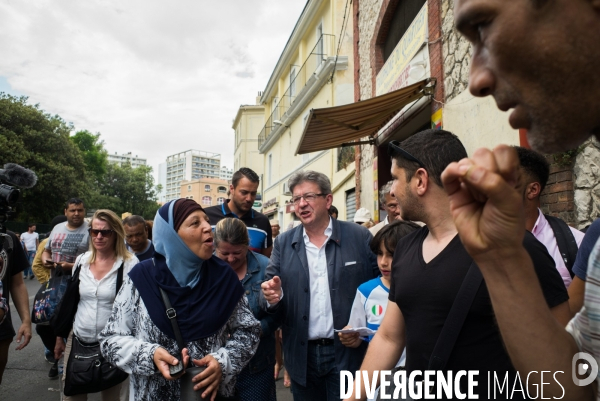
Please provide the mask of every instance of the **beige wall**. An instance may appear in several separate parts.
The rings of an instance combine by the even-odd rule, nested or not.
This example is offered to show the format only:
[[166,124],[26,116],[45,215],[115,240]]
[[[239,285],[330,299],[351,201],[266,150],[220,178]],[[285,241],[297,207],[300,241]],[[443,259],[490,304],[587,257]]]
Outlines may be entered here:
[[263,166],[263,155],[259,155],[257,140],[259,134],[264,124],[264,106],[240,106],[233,127],[236,139],[234,157],[234,172],[238,170],[242,167],[248,167],[255,171],[259,176],[264,173]]
[[[213,206],[219,204],[218,199],[220,198],[227,199],[227,191],[229,187],[227,180],[213,179],[199,179],[201,180],[182,181],[181,186],[180,197],[192,199],[204,207]],[[210,204],[204,202],[203,197],[210,197],[211,199]],[[206,191],[206,184],[210,187],[209,191]]]
[[468,91],[464,91],[446,104],[443,114],[443,128],[456,134],[463,143],[470,156],[476,149],[482,147],[492,148],[498,144],[519,145],[519,132],[511,128],[508,122],[509,112],[503,112],[498,109],[492,97],[480,98],[474,98]]

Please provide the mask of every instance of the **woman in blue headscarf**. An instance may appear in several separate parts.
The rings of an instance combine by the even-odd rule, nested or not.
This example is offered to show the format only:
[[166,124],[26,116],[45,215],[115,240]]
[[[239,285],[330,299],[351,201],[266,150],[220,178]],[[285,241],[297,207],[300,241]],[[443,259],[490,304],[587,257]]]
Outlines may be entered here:
[[[190,357],[194,364],[207,368],[194,378],[195,389],[207,388],[201,396],[216,400],[234,396],[236,377],[254,354],[259,343],[260,323],[254,318],[236,274],[227,264],[213,255],[213,238],[210,224],[201,206],[191,199],[180,199],[168,203],[160,208],[154,220],[153,239],[155,250],[154,258],[141,262],[132,269],[116,299],[111,317],[100,335],[101,349],[106,359],[131,375],[130,391],[135,401],[176,400],[180,395],[180,382],[170,376],[169,365],[177,365],[181,354],[186,367]],[[159,288],[165,291],[173,308],[186,348],[180,351]]]

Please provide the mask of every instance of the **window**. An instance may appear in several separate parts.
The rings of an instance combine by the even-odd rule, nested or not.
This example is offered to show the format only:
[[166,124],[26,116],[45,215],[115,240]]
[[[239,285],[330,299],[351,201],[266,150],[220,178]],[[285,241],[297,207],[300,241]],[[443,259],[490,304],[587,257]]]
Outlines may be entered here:
[[219,186],[218,188],[218,192],[221,193],[225,193],[227,192],[227,188],[223,186]]
[[279,117],[278,98],[276,97],[274,97],[272,103],[272,121],[279,120],[280,116]]
[[322,24],[319,24],[316,31],[317,46],[316,47],[317,66],[318,66],[323,62],[324,56],[323,33],[323,29]]
[[225,202],[225,198],[224,197],[221,197],[217,198],[217,204],[220,205],[224,203]]
[[390,22],[388,26],[390,27],[386,37],[380,39],[384,39],[382,48],[383,52],[383,61],[386,62],[401,39],[404,35],[415,18],[423,6],[426,2],[426,0],[413,0],[411,1],[402,1],[398,3]]
[[189,193],[192,189],[192,186],[190,185],[188,185],[187,189]]
[[296,67],[292,67],[290,71],[290,86],[289,93],[290,97],[292,97],[296,96]]
[[205,185],[205,192],[210,192],[211,190],[211,189],[210,185],[206,184],[208,185]]
[[267,185],[269,186],[271,185],[272,177],[272,154],[269,154],[268,157],[268,168]]
[[202,198],[202,204],[210,206],[212,203],[212,198],[209,196],[205,196],[203,197]]

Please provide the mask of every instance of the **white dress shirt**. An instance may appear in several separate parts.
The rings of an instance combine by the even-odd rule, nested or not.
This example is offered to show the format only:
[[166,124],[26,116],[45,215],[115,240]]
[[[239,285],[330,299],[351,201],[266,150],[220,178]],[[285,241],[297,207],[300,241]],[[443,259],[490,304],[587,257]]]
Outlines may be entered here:
[[331,303],[326,256],[325,251],[326,245],[330,238],[332,233],[332,221],[330,217],[330,223],[323,233],[328,237],[320,248],[310,242],[310,240],[303,227],[303,237],[305,245],[309,274],[310,300],[308,339],[313,340],[324,338],[333,339],[334,335],[332,307]]
[[[104,328],[112,312],[114,300],[116,295],[116,285],[118,270],[123,260],[122,258],[118,258],[109,272],[100,280],[95,279],[90,269],[91,250],[79,256],[75,264],[81,263],[81,268],[79,276],[80,282],[79,287],[80,299],[74,321],[73,330],[76,336],[86,343],[93,343],[98,341],[98,335]],[[133,254],[129,259],[125,261],[123,272],[123,281],[125,281],[128,273],[139,261]]]
[[[536,239],[546,246],[548,252],[555,262],[556,268],[560,274],[566,287],[568,288],[572,281],[572,279],[559,250],[554,232],[542,212],[538,209],[539,214],[535,224],[532,230],[532,234],[536,237]],[[575,229],[569,226],[579,248],[583,239],[584,235],[581,231]]]

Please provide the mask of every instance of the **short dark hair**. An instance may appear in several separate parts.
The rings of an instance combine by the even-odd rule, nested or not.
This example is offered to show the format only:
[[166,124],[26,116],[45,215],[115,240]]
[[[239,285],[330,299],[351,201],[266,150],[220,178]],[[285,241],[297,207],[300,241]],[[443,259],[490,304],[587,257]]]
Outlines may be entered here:
[[370,243],[370,248],[373,253],[378,254],[380,253],[380,245],[383,243],[385,247],[390,254],[393,254],[399,240],[403,237],[420,228],[416,223],[409,221],[395,220],[391,223],[386,225],[380,230],[376,234]]
[[[406,139],[399,144],[401,149],[407,152],[422,163],[433,182],[442,188],[441,175],[444,170],[450,163],[459,161],[468,156],[466,151],[463,145],[457,136],[448,131],[440,130],[428,129],[415,134]],[[407,179],[408,181],[421,166],[416,162],[408,159],[390,145],[388,148],[391,158],[396,161],[396,165],[400,168],[405,169]]]
[[534,181],[527,182],[539,182],[541,187],[541,191],[543,191],[549,178],[550,170],[550,166],[544,155],[541,154],[533,150],[518,146],[514,146],[518,154],[520,164],[525,173]]
[[139,224],[143,224],[145,228],[146,227],[146,223],[145,219],[141,216],[137,215],[132,215],[127,217],[123,220],[123,224],[128,226],[131,227],[136,226]]
[[241,168],[233,174],[232,179],[232,184],[234,188],[236,188],[239,181],[244,177],[251,181],[253,183],[259,183],[260,179],[258,175],[251,169],[246,167],[242,167],[244,168]]
[[80,205],[84,205],[84,203],[81,199],[77,198],[70,198],[65,204],[65,209],[68,209],[71,204]]
[[329,209],[329,215],[331,215],[335,213],[339,218],[339,213],[337,208],[333,205],[331,205]]
[[32,222],[28,223],[28,228],[30,228],[37,225],[35,224],[37,223],[30,223]]

